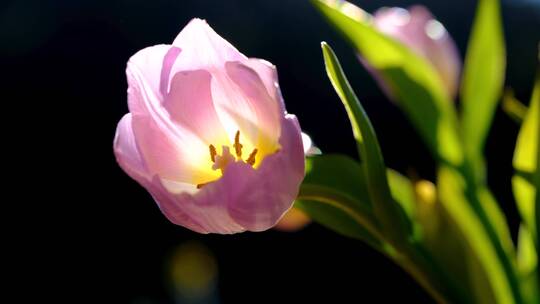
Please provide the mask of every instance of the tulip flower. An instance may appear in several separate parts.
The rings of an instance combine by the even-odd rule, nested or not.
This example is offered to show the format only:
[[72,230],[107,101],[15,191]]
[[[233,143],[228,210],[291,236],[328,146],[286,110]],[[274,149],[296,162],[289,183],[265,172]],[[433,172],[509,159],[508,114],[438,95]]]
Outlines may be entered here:
[[459,84],[460,72],[462,63],[457,49],[454,42],[442,24],[433,18],[428,9],[422,6],[414,6],[407,10],[400,8],[383,8],[379,10],[374,14],[373,21],[374,26],[382,32],[396,39],[407,46],[430,62],[438,73],[450,96],[455,97]]
[[114,150],[117,161],[124,171],[149,191],[165,216],[172,222],[200,233],[217,233],[226,234],[247,231],[261,231],[271,228],[292,205],[304,176],[304,155],[300,128],[296,117],[286,112],[278,84],[276,68],[264,60],[247,58],[214,31],[204,20],[194,19],[180,33],[171,45],[159,45],[143,49],[130,58],[127,67],[129,112],[119,122],[114,142]]

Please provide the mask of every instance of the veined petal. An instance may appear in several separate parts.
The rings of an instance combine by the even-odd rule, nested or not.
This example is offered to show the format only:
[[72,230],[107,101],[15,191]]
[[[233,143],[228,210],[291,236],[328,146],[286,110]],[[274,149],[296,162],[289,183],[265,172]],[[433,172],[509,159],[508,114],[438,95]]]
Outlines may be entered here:
[[208,148],[195,137],[188,138],[184,136],[184,141],[179,140],[166,129],[161,128],[151,116],[133,115],[133,129],[141,154],[145,161],[149,170],[152,175],[156,174],[162,178],[174,181],[195,184],[205,183],[219,177],[219,173],[215,171],[211,170],[211,160],[209,159]]
[[226,234],[247,231],[262,231],[270,228],[276,224],[283,215],[291,206],[298,193],[299,186],[304,176],[304,163],[303,148],[299,125],[295,116],[288,115],[282,119],[282,132],[279,143],[282,147],[280,151],[265,158],[259,168],[255,169],[246,163],[238,162],[229,165],[223,176],[218,180],[206,185],[198,192],[194,194],[183,193],[176,195],[168,194],[175,199],[170,199],[168,204],[160,204],[162,210],[172,222],[184,226],[183,217],[176,218],[173,210],[181,210],[192,218],[196,218],[199,225],[207,232]]
[[148,190],[160,207],[164,205],[168,206],[166,216],[174,219],[177,221],[181,221],[182,225],[192,230],[203,233],[208,233],[185,212],[176,206],[171,200],[170,192],[161,186],[162,179],[157,176],[151,177],[142,158],[138,150],[134,135],[132,128],[132,118],[129,112],[120,121],[117,128],[114,141],[114,152],[117,160],[122,169],[132,178],[138,182],[142,186]]
[[164,106],[160,90],[160,82],[156,80],[161,78],[161,66],[170,48],[169,46],[157,46],[144,49],[133,56],[130,60],[126,71],[128,80],[128,103],[132,117],[133,129],[140,152],[151,174],[157,174],[164,178],[180,182],[193,183],[203,183],[219,177],[218,173],[210,169],[211,163],[208,154],[208,145],[196,134],[189,128],[183,125],[174,123],[170,114]]
[[228,136],[220,122],[215,110],[212,99],[211,86],[211,74],[205,70],[195,70],[191,71],[178,72],[173,78],[171,82],[170,92],[165,99],[164,105],[169,113],[172,120],[188,128],[205,142],[207,147],[210,143],[218,147],[229,144]]
[[248,59],[227,41],[220,36],[203,20],[195,18],[189,22],[175,39],[173,45],[183,50],[182,53],[175,62],[174,70],[188,70],[207,69],[213,67],[221,68],[228,61],[243,61]]
[[304,153],[299,124],[294,115],[286,115],[282,120],[280,141],[281,151],[266,157],[259,168],[248,172],[248,168],[241,166],[233,167],[228,177],[226,173],[221,179],[231,187],[236,187],[237,191],[232,193],[229,203],[229,213],[237,222],[250,231],[263,231],[276,224],[283,215],[290,207],[297,195],[300,184],[304,177]]
[[175,224],[185,227],[199,233],[207,233],[211,232],[200,224],[198,219],[195,214],[189,213],[185,210],[185,206],[182,202],[184,197],[188,198],[192,197],[187,193],[182,193],[174,196],[163,184],[163,179],[155,175],[151,182],[144,187],[149,191],[159,207],[162,213],[166,216],[168,220]]
[[148,171],[137,147],[132,128],[132,115],[130,113],[124,115],[117,125],[113,147],[117,161],[124,171],[126,171],[129,175],[135,179],[148,178]]
[[285,107],[281,92],[279,85],[277,69],[273,64],[265,60],[256,58],[249,58],[248,60],[242,63],[255,71],[261,79],[263,83],[266,88],[268,93],[272,99],[278,102],[280,107],[280,113],[285,113]]
[[[131,88],[135,87],[145,99],[141,98],[136,98],[128,99],[128,104],[130,112],[134,114],[142,113],[146,113],[148,107],[147,103],[153,103],[155,107],[160,105],[162,96],[160,88],[161,84],[161,80],[164,76],[162,74],[162,67],[166,56],[171,48],[171,45],[155,45],[157,46],[148,47],[138,52],[129,59],[127,66],[126,72],[128,80],[128,93]],[[169,59],[169,64],[172,59]]]
[[255,125],[256,135],[252,140],[256,147],[265,155],[274,152],[279,148],[278,143],[279,137],[281,132],[280,127],[280,117],[283,116],[284,112],[280,105],[280,102],[272,98],[269,94],[259,74],[249,67],[239,62],[229,62],[225,65],[228,78],[233,81],[233,85],[229,87],[236,91],[235,94],[244,98],[236,99],[240,102],[232,108],[227,108],[227,105],[222,104],[218,106],[225,110],[243,118],[245,124],[250,123]]

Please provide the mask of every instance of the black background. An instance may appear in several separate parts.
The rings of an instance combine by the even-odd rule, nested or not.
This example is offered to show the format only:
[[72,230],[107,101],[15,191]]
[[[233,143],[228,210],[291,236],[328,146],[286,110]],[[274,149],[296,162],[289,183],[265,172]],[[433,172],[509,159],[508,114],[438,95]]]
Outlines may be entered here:
[[[303,128],[323,151],[354,155],[355,149],[346,115],[325,76],[319,42],[325,40],[333,46],[374,125],[388,166],[406,172],[413,168],[422,177],[432,179],[434,171],[432,159],[400,111],[386,99],[346,45],[307,1],[235,0],[193,0],[37,1],[3,1],[0,5],[0,51],[3,103],[20,109],[4,112],[4,122],[14,120],[4,130],[10,152],[22,157],[15,180],[17,199],[10,199],[9,204],[17,207],[20,218],[8,233],[13,235],[24,254],[23,261],[16,263],[17,279],[31,295],[41,286],[47,286],[39,297],[72,302],[117,303],[170,303],[172,299],[166,283],[166,260],[176,246],[190,240],[202,242],[215,254],[219,269],[219,293],[223,303],[317,302],[340,303],[359,302],[430,301],[428,296],[399,268],[363,244],[335,234],[315,224],[295,234],[272,231],[229,236],[196,234],[168,222],[145,191],[119,169],[112,154],[112,142],[117,121],[127,112],[125,65],[130,56],[144,47],[170,42],[192,17],[205,18],[217,32],[248,56],[267,59],[278,67],[281,87],[289,112],[297,115]],[[537,0],[521,1],[503,1],[508,58],[507,83],[521,100],[528,101],[536,64],[537,44],[540,39],[540,4]],[[515,235],[518,219],[510,189],[511,158],[518,126],[499,110],[486,148],[489,167],[489,181],[509,219]],[[428,6],[454,37],[463,56],[475,7],[475,1],[456,0],[452,1],[417,1]],[[411,1],[372,1],[355,1],[369,12],[383,6],[409,6]],[[11,233],[20,228],[30,232],[19,236]]]

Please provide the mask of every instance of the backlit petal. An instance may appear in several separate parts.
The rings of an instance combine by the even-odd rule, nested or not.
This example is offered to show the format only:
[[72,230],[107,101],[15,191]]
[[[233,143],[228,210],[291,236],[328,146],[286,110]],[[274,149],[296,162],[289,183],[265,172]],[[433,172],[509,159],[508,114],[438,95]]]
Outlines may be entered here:
[[174,70],[188,70],[207,69],[211,67],[222,67],[228,61],[242,61],[248,59],[227,41],[220,36],[207,24],[205,20],[197,19],[193,19],[180,33],[172,44],[183,51],[176,61]]
[[225,144],[229,144],[229,142],[223,142],[223,139],[229,139],[217,116],[212,99],[211,88],[211,74],[205,70],[195,70],[176,73],[171,82],[170,92],[165,99],[164,105],[170,115],[172,120],[188,128],[205,142],[207,146],[211,144],[218,146]]

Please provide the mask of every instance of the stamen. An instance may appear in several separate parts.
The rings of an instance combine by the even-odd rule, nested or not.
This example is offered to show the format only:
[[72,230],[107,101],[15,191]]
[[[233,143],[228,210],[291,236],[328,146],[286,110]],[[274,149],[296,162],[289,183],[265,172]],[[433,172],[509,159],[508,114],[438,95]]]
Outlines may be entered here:
[[213,170],[217,170],[219,169],[223,172],[228,165],[228,164],[236,161],[235,157],[230,153],[230,150],[228,146],[222,146],[222,154],[215,157],[215,162],[212,167]]
[[240,132],[239,130],[236,132],[234,146],[237,158],[241,158],[242,154],[242,149],[243,145],[241,144],[240,144]]
[[216,148],[211,144],[210,143],[209,148],[211,161],[215,163],[215,158],[217,154]]
[[258,151],[259,150],[255,148],[251,153],[246,161],[246,163],[250,164],[252,167],[255,163],[255,157]]
[[204,186],[210,183],[211,182],[206,182],[208,183],[204,183],[198,184],[196,185],[197,189],[200,189]]

